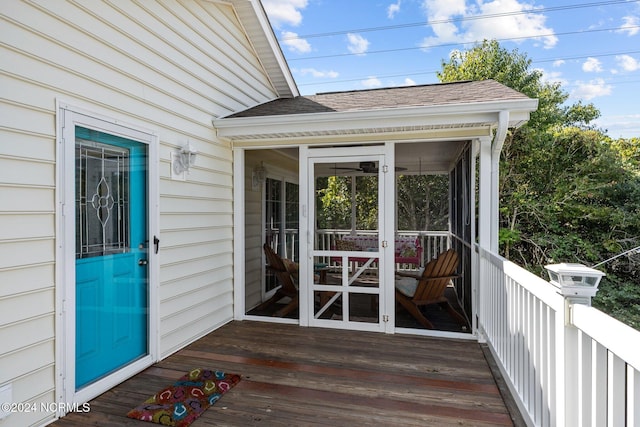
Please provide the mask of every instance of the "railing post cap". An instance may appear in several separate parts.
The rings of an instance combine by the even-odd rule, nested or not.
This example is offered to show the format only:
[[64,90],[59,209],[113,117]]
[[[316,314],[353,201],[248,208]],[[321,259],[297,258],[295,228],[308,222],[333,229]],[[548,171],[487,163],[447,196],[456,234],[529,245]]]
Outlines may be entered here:
[[582,264],[572,263],[546,264],[545,269],[549,272],[550,283],[557,287],[562,295],[566,297],[588,297],[589,299],[597,293],[598,286],[601,279],[606,274],[600,271],[586,266]]
[[584,275],[601,277],[605,275],[605,273],[578,263],[559,263],[555,264],[551,264],[544,266],[547,270],[561,274]]

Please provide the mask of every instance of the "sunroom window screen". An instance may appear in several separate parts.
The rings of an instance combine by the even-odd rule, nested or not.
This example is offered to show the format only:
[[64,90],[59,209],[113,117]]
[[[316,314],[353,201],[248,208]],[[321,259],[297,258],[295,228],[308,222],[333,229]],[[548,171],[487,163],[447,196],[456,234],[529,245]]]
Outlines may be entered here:
[[130,154],[128,149],[115,147],[87,140],[76,139],[76,183],[76,259],[127,252],[129,249],[129,172],[128,168]]

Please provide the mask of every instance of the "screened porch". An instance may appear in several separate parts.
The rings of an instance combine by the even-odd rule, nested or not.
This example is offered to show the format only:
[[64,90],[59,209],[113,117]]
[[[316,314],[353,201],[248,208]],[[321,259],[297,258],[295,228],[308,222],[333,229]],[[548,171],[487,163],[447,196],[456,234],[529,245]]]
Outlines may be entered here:
[[[393,317],[396,327],[414,332],[427,328],[391,298],[383,308],[380,300],[393,293],[395,282],[402,279],[395,273],[420,275],[426,264],[448,249],[453,249],[459,258],[453,278],[443,294],[465,320],[462,324],[437,305],[420,308],[436,330],[470,334],[472,314],[471,248],[474,211],[475,189],[472,183],[475,165],[472,159],[472,144],[468,141],[442,142],[418,142],[392,145],[393,154],[380,161],[371,155],[379,145],[352,147],[338,156],[332,156],[345,148],[332,148],[330,155],[312,163],[300,159],[298,148],[247,150],[245,156],[245,316],[272,321],[300,321],[300,301],[291,304],[290,295],[266,304],[283,285],[267,259],[263,247],[265,243],[288,265],[293,266],[295,285],[314,287],[308,316],[323,322],[323,326],[359,328],[386,323]],[[312,236],[314,255],[308,265],[309,274],[300,271],[301,254],[309,252],[301,242],[300,223],[301,209],[314,210],[302,214]],[[307,175],[308,203],[301,202],[300,175]],[[385,197],[386,185],[393,188],[393,209],[388,209],[389,197]],[[389,229],[391,223],[393,231],[380,236],[380,227]],[[386,261],[387,281],[380,267]],[[381,252],[391,252],[390,260],[385,260]],[[389,157],[394,158],[393,168],[389,163]],[[381,218],[384,210],[390,218]]]

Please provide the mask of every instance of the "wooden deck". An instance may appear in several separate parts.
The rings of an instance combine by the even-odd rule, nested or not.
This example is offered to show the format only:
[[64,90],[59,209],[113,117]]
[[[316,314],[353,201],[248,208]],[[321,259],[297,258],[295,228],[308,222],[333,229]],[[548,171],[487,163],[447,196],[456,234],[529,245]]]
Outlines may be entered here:
[[100,426],[129,426],[146,427],[157,425],[125,418],[128,411],[193,368],[218,369],[242,375],[242,381],[202,415],[192,426],[367,426],[509,426],[514,425],[480,346],[476,342],[301,327],[290,325],[243,321],[226,325],[116,387],[91,402],[91,411],[87,413],[72,413],[54,423],[55,427]]

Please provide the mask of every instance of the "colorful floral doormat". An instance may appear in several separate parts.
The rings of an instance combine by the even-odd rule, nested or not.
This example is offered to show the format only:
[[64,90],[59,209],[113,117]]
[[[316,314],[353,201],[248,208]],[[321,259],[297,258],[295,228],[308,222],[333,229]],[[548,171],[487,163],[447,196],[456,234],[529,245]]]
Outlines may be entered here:
[[237,384],[241,377],[236,374],[230,374],[218,371],[199,369],[193,369],[170,386],[160,391],[140,405],[129,412],[126,417],[168,426],[186,427],[201,415],[205,410],[216,402],[226,392]]

